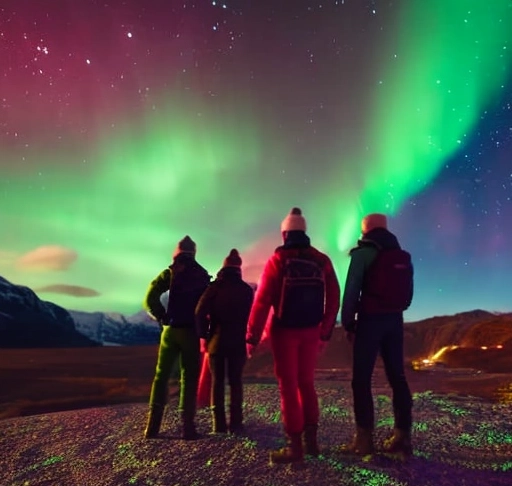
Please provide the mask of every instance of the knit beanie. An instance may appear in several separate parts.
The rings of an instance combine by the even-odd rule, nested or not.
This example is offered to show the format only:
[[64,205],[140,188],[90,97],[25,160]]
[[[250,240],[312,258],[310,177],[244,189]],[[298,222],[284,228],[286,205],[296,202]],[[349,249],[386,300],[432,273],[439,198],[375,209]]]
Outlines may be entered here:
[[284,219],[281,224],[281,232],[296,231],[306,231],[306,220],[302,215],[301,208],[294,207],[290,212]]
[[181,253],[188,253],[194,255],[195,255],[196,251],[196,245],[194,241],[187,235],[181,240],[179,242],[175,250],[173,255],[174,257]]
[[236,249],[232,249],[229,254],[224,260],[223,265],[223,267],[241,267],[242,263],[241,257]]
[[362,233],[365,234],[373,229],[378,228],[382,228],[387,229],[387,219],[386,215],[379,213],[373,213],[366,216],[362,219],[361,226]]

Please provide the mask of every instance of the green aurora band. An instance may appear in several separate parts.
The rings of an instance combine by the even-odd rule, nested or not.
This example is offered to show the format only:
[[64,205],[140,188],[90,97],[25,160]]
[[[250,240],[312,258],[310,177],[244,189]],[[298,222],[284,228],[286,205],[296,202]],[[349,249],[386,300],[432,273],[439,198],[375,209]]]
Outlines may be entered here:
[[397,20],[396,33],[381,54],[382,64],[369,110],[367,128],[363,139],[368,141],[363,153],[355,153],[342,157],[352,161],[350,166],[340,164],[340,172],[334,179],[349,181],[354,188],[338,203],[339,211],[338,224],[330,239],[331,246],[345,252],[358,236],[360,217],[369,212],[384,212],[393,216],[407,199],[423,190],[436,176],[447,159],[463,146],[466,137],[475,126],[483,112],[499,98],[503,84],[510,74],[512,10],[512,3],[508,0],[494,0],[490,2],[479,0],[416,0],[403,2],[401,14]]
[[[366,122],[360,130],[367,146],[344,151],[309,190],[300,189],[300,170],[276,177],[278,161],[290,160],[291,149],[283,143],[266,138],[272,124],[241,99],[212,108],[192,95],[187,99],[169,94],[157,110],[149,110],[145,119],[104,130],[104,136],[85,157],[68,149],[52,155],[39,147],[21,164],[16,153],[2,152],[4,160],[13,159],[0,181],[1,226],[10,230],[3,234],[3,246],[0,250],[0,275],[35,289],[53,284],[78,285],[99,291],[100,299],[81,299],[63,294],[48,298],[69,309],[118,311],[123,313],[138,312],[148,281],[168,263],[176,242],[189,232],[198,243],[198,259],[214,274],[231,246],[243,251],[264,235],[274,232],[279,243],[279,222],[293,204],[304,208],[315,244],[331,253],[342,283],[348,260],[345,253],[357,240],[361,215],[380,210],[394,216],[407,199],[424,189],[436,176],[447,159],[464,145],[465,138],[475,126],[484,110],[499,99],[500,89],[510,74],[512,9],[511,0],[430,0],[405,1],[393,34],[379,57],[382,63],[375,78],[375,88],[366,101]],[[17,266],[17,257],[43,245],[57,245],[77,251],[78,258],[66,271],[55,273],[28,271]],[[334,147],[326,147],[321,159],[332,153]]]

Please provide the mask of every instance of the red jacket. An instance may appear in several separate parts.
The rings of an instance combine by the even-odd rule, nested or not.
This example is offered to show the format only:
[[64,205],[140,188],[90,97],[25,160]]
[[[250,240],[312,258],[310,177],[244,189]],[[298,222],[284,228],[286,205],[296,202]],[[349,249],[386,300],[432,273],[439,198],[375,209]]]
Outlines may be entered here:
[[[249,319],[246,341],[251,344],[258,345],[265,327],[270,309],[273,308],[275,315],[279,304],[283,278],[282,271],[283,265],[287,258],[295,256],[299,250],[297,247],[282,247],[277,248],[266,264],[258,286]],[[322,340],[326,341],[330,339],[336,320],[340,305],[340,287],[330,258],[313,247],[304,248],[300,248],[301,253],[307,253],[323,267],[325,279],[325,308],[324,317],[320,325],[320,335]]]

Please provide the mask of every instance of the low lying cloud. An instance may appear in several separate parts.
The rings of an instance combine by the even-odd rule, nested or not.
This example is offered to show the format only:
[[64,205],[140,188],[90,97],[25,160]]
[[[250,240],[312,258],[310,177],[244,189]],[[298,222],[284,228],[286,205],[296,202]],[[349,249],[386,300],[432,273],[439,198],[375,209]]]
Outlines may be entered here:
[[16,264],[19,268],[29,271],[62,271],[67,269],[77,260],[78,254],[73,250],[63,247],[55,245],[48,246],[41,246],[21,256],[17,259]]
[[54,285],[49,285],[35,289],[33,290],[37,293],[53,293],[64,294],[73,296],[78,297],[96,297],[101,295],[100,293],[93,289],[79,286],[63,284],[52,284]]

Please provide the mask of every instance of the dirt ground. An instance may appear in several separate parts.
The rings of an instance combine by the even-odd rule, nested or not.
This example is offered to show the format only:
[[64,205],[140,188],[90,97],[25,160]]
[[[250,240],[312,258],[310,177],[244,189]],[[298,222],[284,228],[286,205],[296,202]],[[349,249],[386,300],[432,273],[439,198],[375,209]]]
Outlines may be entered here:
[[[115,347],[66,349],[3,349],[0,354],[0,418],[14,417],[66,410],[125,403],[143,403],[147,401],[153,376],[157,350],[155,346]],[[466,369],[453,370],[415,371],[408,367],[407,374],[412,392],[420,392],[431,390],[435,392],[479,397],[490,400],[512,401],[512,373],[488,374]],[[340,387],[350,388],[350,375],[349,356],[341,356],[336,352],[327,352],[320,358],[317,375],[319,380],[336,381]],[[248,362],[245,371],[246,382],[273,381],[272,359],[269,351],[264,348]],[[382,368],[378,362],[374,378],[375,393],[390,394]],[[176,392],[176,383],[171,388],[171,393]]]

